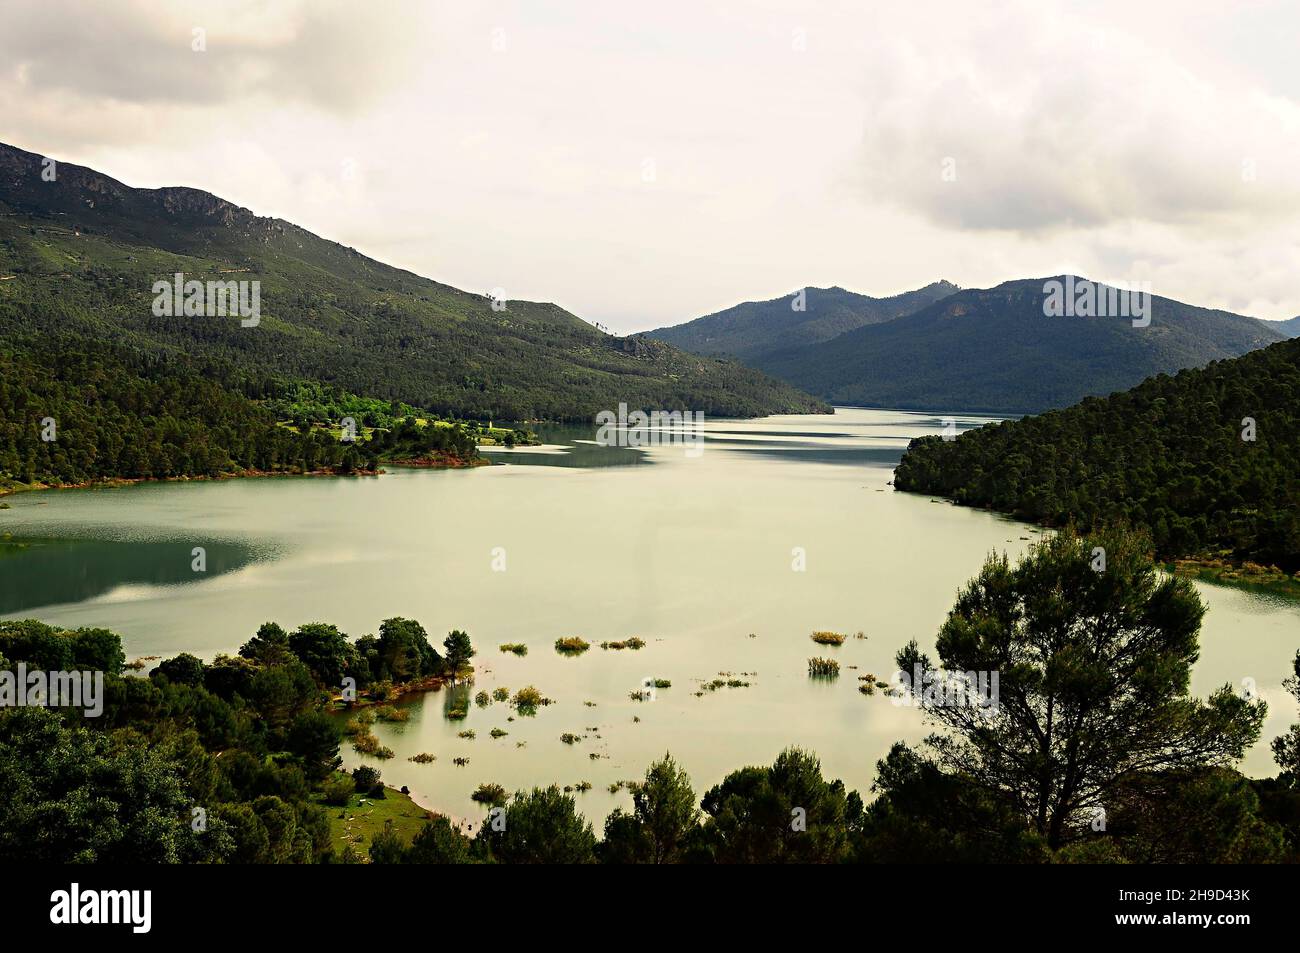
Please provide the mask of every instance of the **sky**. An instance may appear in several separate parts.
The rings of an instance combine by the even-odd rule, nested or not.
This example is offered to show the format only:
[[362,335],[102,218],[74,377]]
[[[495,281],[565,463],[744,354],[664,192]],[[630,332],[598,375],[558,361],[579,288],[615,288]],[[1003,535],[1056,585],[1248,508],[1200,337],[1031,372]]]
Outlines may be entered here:
[[263,215],[281,217],[381,260],[467,290],[555,302],[620,334],[678,323],[739,303],[832,284],[878,296],[946,279],[967,288],[1066,272],[1149,284],[1154,294],[1270,319],[1300,316],[1300,76],[1294,65],[1300,2],[1263,1],[789,2],[774,0],[359,2],[0,1],[0,141],[96,169],[135,187],[198,186]]

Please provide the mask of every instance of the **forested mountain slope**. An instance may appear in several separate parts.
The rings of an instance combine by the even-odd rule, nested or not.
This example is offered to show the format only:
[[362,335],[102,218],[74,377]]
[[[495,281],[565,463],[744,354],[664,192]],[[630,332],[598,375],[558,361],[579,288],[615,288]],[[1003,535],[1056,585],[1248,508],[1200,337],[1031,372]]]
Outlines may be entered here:
[[895,489],[948,496],[965,505],[988,507],[1025,519],[1060,525],[1072,520],[1085,527],[1121,520],[1149,527],[1160,555],[1171,557],[1207,555],[1274,565],[1291,575],[1300,572],[1300,339],[1293,339],[1229,360],[1170,376],[1160,374],[1132,389],[1106,398],[1090,398],[1068,409],[985,426],[948,440],[929,436],[912,441],[895,473]]
[[[188,188],[134,189],[90,169],[59,162],[46,182],[42,157],[0,144],[0,343],[26,333],[54,333],[124,346],[163,362],[182,352],[250,379],[303,379],[328,383],[353,393],[402,401],[446,415],[502,419],[589,419],[621,402],[652,409],[695,409],[718,417],[829,410],[823,403],[739,364],[689,354],[658,341],[607,336],[555,304],[515,301],[496,311],[487,297],[459,290],[377,262],[280,219],[263,218],[203,191]],[[261,284],[261,323],[244,328],[238,319],[153,315],[154,283],[180,272],[190,281],[258,280]]]
[[1045,316],[1044,282],[1060,278],[1016,280],[988,289],[968,289],[952,294],[917,312],[885,323],[863,327],[790,355],[768,355],[756,366],[834,403],[925,409],[1026,413],[1067,406],[1087,396],[1101,396],[1133,386],[1153,374],[1174,372],[1261,348],[1285,337],[1268,322],[1152,296],[1150,326],[1135,327],[1129,317]]

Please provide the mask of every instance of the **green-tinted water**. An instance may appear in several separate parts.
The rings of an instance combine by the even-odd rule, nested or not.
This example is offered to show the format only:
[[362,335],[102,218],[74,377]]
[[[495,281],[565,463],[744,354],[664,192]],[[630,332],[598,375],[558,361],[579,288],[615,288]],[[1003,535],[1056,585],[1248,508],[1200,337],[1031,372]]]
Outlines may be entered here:
[[[636,450],[594,446],[591,429],[551,428],[542,435],[559,448],[495,453],[502,465],[465,471],[400,470],[374,479],[285,478],[20,494],[0,516],[0,532],[40,543],[0,547],[0,610],[8,617],[34,616],[69,626],[102,625],[123,633],[129,656],[231,652],[269,618],[289,628],[306,621],[334,621],[355,638],[394,614],[419,619],[439,643],[449,628],[467,629],[479,651],[475,690],[533,684],[558,702],[524,719],[499,702],[456,723],[445,719],[449,691],[413,703],[410,722],[374,730],[399,756],[380,765],[387,782],[408,785],[424,804],[477,821],[483,812],[468,796],[484,780],[514,787],[592,782],[578,803],[595,822],[629,795],[607,793],[608,784],[641,776],[648,762],[669,750],[689,769],[699,792],[742,764],[768,762],[787,744],[815,749],[829,773],[864,791],[890,743],[926,734],[917,712],[857,692],[859,674],[889,675],[894,652],[911,637],[929,644],[959,588],[993,547],[1019,554],[1038,533],[1018,523],[890,490],[891,469],[911,436],[939,432],[939,419],[897,411],[841,410],[834,416],[710,422],[705,452],[693,458],[679,446]],[[1280,684],[1298,643],[1296,604],[1219,587],[1199,587],[1210,606],[1192,687],[1198,692],[1251,677],[1272,707],[1262,741],[1245,764],[1251,774],[1272,773],[1267,743],[1297,717]],[[812,655],[833,656],[845,666],[835,682],[811,682],[805,664]],[[814,645],[808,636],[815,628],[867,634],[836,649]],[[551,643],[578,634],[594,645],[577,659],[557,656]],[[628,698],[647,676],[672,680],[651,702]],[[750,686],[693,694],[720,672],[733,673]],[[640,651],[601,650],[598,643],[637,635],[649,644]],[[503,641],[529,644],[524,659],[497,651]],[[195,546],[207,549],[207,573],[191,571]],[[423,750],[438,755],[432,764],[416,765],[405,758]],[[492,569],[496,548],[504,550],[505,572]],[[586,736],[574,746],[559,741],[566,731]],[[349,767],[361,760],[345,747]]]

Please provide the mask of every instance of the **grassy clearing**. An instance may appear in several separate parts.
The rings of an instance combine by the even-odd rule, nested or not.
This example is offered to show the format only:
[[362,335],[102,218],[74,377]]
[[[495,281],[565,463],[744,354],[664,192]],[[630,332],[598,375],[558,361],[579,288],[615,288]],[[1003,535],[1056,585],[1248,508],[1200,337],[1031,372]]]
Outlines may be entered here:
[[353,794],[345,808],[324,804],[318,796],[314,799],[326,810],[330,825],[331,842],[335,855],[340,855],[349,843],[355,852],[364,859],[368,859],[368,850],[374,836],[383,830],[387,821],[392,821],[394,831],[408,843],[432,815],[414,803],[410,797],[393,788],[385,788],[385,798],[379,800]]

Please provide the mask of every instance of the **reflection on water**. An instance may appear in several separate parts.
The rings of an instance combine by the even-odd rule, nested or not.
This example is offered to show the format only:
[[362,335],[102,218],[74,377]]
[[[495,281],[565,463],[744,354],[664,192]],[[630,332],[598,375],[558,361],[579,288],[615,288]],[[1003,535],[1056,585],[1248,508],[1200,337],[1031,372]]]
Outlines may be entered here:
[[[256,558],[253,546],[198,538],[170,541],[117,541],[70,539],[26,539],[0,538],[0,614],[13,614],[41,607],[92,599],[131,585],[171,586],[192,584],[244,567]],[[202,547],[205,569],[196,571],[194,547]]]

